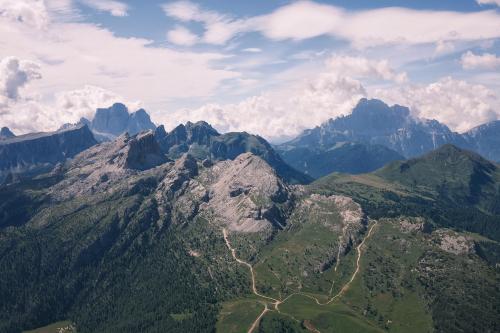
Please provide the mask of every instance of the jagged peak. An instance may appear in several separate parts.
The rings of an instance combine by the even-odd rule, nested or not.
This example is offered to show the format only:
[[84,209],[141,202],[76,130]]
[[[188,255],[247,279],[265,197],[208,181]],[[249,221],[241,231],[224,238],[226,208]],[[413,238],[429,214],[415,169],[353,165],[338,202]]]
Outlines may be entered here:
[[12,138],[16,136],[8,127],[2,127],[0,130],[0,138]]

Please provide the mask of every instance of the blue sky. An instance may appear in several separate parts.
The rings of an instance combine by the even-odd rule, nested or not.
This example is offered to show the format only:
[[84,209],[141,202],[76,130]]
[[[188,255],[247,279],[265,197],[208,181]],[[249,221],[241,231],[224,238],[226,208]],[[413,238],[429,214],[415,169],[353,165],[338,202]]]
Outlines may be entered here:
[[332,117],[347,114],[361,97],[380,98],[389,103],[409,105],[415,117],[438,119],[457,131],[465,131],[477,125],[500,117],[500,0],[330,1],[240,1],[218,0],[197,1],[38,0],[0,0],[0,124],[9,126],[18,132],[55,129],[64,122],[77,122],[81,116],[92,117],[95,108],[122,100],[132,109],[145,107],[156,123],[163,123],[168,128],[189,120],[207,120],[221,131],[247,131],[260,134],[271,140],[278,141],[291,137]]

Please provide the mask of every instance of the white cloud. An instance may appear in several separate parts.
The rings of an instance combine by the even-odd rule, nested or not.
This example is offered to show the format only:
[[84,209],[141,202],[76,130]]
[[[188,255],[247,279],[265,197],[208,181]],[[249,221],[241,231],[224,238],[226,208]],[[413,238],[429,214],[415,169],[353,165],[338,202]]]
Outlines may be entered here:
[[1,99],[17,101],[19,97],[19,90],[29,82],[41,78],[40,69],[37,63],[25,60],[21,60],[15,57],[7,57],[0,60],[0,102],[1,104]]
[[164,116],[169,120],[168,124],[170,128],[182,122],[204,120],[208,122],[221,132],[234,131],[245,131],[263,136],[272,140],[281,140],[292,137],[300,133],[303,129],[314,127],[330,118],[349,113],[360,98],[366,95],[365,90],[359,81],[349,78],[340,78],[334,74],[328,73],[319,76],[314,80],[308,82],[298,89],[292,89],[284,94],[273,95],[269,94],[250,97],[239,103],[222,105],[216,104],[208,104],[196,109],[181,109]]
[[469,51],[462,55],[461,60],[462,67],[466,70],[479,68],[480,69],[488,69],[492,70],[500,67],[500,58],[493,54],[485,53],[481,55],[477,55]]
[[270,14],[241,19],[235,19],[217,12],[203,9],[190,1],[181,1],[163,5],[166,14],[182,21],[195,21],[204,24],[206,31],[202,39],[205,43],[223,44],[240,33],[256,31],[273,40],[302,40],[327,35],[348,41],[354,46],[360,48],[392,44],[407,45],[459,41],[474,41],[500,37],[500,14],[493,10],[469,13],[445,11],[418,10],[394,7],[369,10],[347,11],[340,7],[308,1],[297,1],[279,8]]
[[493,91],[482,85],[476,84],[472,84],[462,80],[456,80],[450,77],[446,77],[438,81],[427,85],[415,85],[415,84],[376,90],[370,94],[374,97],[380,98],[389,103],[396,103],[410,107],[412,114],[419,118],[435,119],[447,125],[452,129],[457,131],[462,132],[484,123],[500,118],[500,96],[496,95]]
[[180,26],[177,26],[173,29],[168,31],[167,34],[167,40],[174,44],[186,46],[191,46],[195,44],[198,40],[198,36],[192,33],[191,31],[184,27]]
[[246,48],[241,51],[245,52],[254,53],[258,53],[262,52],[262,49],[258,48]]
[[109,0],[79,0],[84,4],[96,10],[101,11],[107,12],[112,15],[120,17],[127,16],[129,8],[127,4],[119,1]]
[[17,133],[21,133],[41,131],[51,131],[56,129],[65,123],[76,123],[83,117],[88,119],[92,119],[97,108],[110,106],[114,103],[119,102],[126,104],[131,111],[138,109],[141,105],[139,101],[132,102],[117,94],[108,90],[98,87],[88,85],[80,89],[60,92],[56,94],[55,101],[48,103],[35,96],[29,99],[18,99],[15,103],[11,103],[5,108],[1,108],[0,102],[0,122],[1,126],[7,126]]
[[476,0],[477,3],[481,5],[489,4],[494,5],[500,6],[500,0]]
[[177,1],[162,5],[165,14],[178,20],[185,22],[193,21],[203,23],[204,25],[205,31],[200,41],[208,44],[223,45],[240,32],[247,31],[248,27],[246,20],[233,19],[233,18],[227,15],[221,14],[215,11],[207,10],[192,2],[188,1]]
[[369,78],[380,79],[402,83],[408,80],[407,74],[405,72],[397,73],[389,64],[388,60],[372,60],[361,57],[334,55],[327,62],[327,68],[334,73],[341,77],[350,76],[358,78]]
[[137,101],[133,102],[127,101],[124,97],[105,89],[89,85],[86,85],[85,88],[62,92],[57,94],[55,106],[64,118],[64,123],[76,123],[82,116],[88,119],[92,119],[97,108],[108,107],[115,103],[120,102],[128,106],[131,111],[135,110],[140,107],[141,103]]
[[40,29],[46,27],[50,20],[48,12],[43,0],[0,0],[0,18],[6,18],[15,22],[19,22]]
[[436,47],[434,53],[435,56],[439,56],[451,53],[451,52],[455,51],[455,46],[453,42],[439,40],[436,44]]
[[[179,99],[205,98],[213,95],[225,80],[240,77],[239,72],[218,67],[215,62],[228,57],[220,53],[196,52],[182,52],[171,48],[151,46],[152,41],[146,39],[117,37],[109,30],[92,24],[63,22],[47,19],[43,27],[26,19],[21,20],[15,15],[7,15],[4,10],[0,18],[0,58],[13,55],[21,59],[29,59],[41,64],[40,72],[44,79],[31,82],[29,89],[31,94],[39,94],[44,106],[53,103],[57,92],[79,89],[86,85],[98,86],[113,91],[129,100],[146,100],[145,106],[152,112],[166,108],[171,101]],[[59,128],[62,117],[39,117],[47,120],[32,123],[45,130]],[[36,107],[30,106],[25,108],[16,108],[20,112],[31,112]],[[47,8],[41,7],[43,12],[48,12]],[[23,0],[16,0],[17,4]]]

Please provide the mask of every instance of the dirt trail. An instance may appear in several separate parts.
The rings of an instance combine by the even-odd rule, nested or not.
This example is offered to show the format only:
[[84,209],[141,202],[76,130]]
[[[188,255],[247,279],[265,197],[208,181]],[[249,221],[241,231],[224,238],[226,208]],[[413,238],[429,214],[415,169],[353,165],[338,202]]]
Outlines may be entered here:
[[262,312],[256,319],[253,323],[251,327],[249,328],[248,333],[252,333],[259,323],[261,319],[269,310],[269,309],[267,305],[268,304],[264,304],[265,306],[264,310]]
[[239,263],[244,265],[248,267],[251,273],[252,286],[252,290],[254,294],[260,297],[270,300],[274,302],[281,302],[281,301],[274,298],[263,295],[258,292],[256,288],[255,275],[252,265],[247,262],[240,259],[236,256],[236,251],[231,245],[228,239],[228,236],[227,231],[224,227],[223,231],[224,239],[227,246],[231,252],[232,253],[232,257]]
[[[349,288],[356,277],[360,269],[360,262],[362,255],[362,248],[368,238],[372,235],[374,228],[377,224],[376,220],[369,229],[367,234],[362,241],[356,248],[357,253],[356,268],[350,279],[335,296],[331,297],[327,302],[321,303],[316,297],[300,292],[290,294],[284,300],[280,300],[260,294],[256,289],[255,274],[252,265],[247,262],[240,259],[236,256],[236,250],[231,245],[228,238],[228,234],[225,228],[223,230],[223,234],[225,242],[233,257],[237,262],[246,266],[249,268],[251,274],[252,284],[252,290],[255,295],[265,299],[273,301],[272,303],[274,306],[275,310],[279,312],[279,305],[285,302],[294,295],[301,295],[313,299],[319,305],[327,305],[344,294]],[[268,311],[273,311],[268,308],[267,304],[264,303],[265,307],[261,314],[257,317],[248,331],[248,333],[252,333],[257,326],[261,319]]]

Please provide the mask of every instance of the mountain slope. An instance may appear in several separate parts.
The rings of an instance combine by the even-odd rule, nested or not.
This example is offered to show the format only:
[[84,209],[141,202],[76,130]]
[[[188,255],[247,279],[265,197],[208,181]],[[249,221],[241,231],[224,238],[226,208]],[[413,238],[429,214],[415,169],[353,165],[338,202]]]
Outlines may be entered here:
[[[164,155],[155,137],[163,135],[161,129],[134,136],[122,135],[117,140],[96,145],[79,154],[49,174],[0,187],[0,211],[0,332],[14,332],[68,319],[82,332],[243,332],[300,332],[419,332],[496,331],[500,328],[499,255],[499,219],[488,193],[498,185],[496,166],[472,153],[448,146],[415,160],[397,162],[372,174],[358,175],[331,175],[306,186],[288,184],[266,160],[249,152],[221,161],[200,161],[211,146],[212,135],[186,130],[186,136],[170,137],[177,147],[189,141],[187,150],[200,152],[198,159],[184,153],[174,160],[161,159]],[[470,189],[475,187],[476,174],[488,180],[478,183],[479,194],[469,201]],[[446,192],[438,192],[444,183],[450,184]]]
[[347,176],[331,175],[317,181],[314,185],[317,189],[335,187],[337,192],[352,196],[375,216],[395,216],[402,213],[414,216],[424,216],[441,226],[455,227],[465,230],[479,233],[489,238],[500,241],[500,171],[498,166],[469,151],[450,145],[446,145],[421,157],[404,161],[397,161],[371,174],[356,176]]
[[333,147],[323,149],[319,148],[313,149],[306,147],[302,147],[296,148],[292,147],[288,149],[281,145],[279,153],[285,162],[296,169],[301,171],[315,178],[319,178],[334,172],[338,172],[356,174],[370,172],[380,168],[390,162],[404,159],[404,157],[392,150],[381,145],[374,145],[349,142],[336,143]]
[[202,160],[206,159],[216,161],[230,159],[234,159],[241,154],[246,152],[250,152],[262,158],[274,168],[281,177],[290,182],[295,183],[307,183],[312,180],[309,176],[302,174],[286,164],[267,141],[260,137],[243,132],[235,132],[220,134],[206,122],[201,121],[196,123],[189,122],[178,126],[167,134],[162,126],[158,128],[155,135],[163,151],[171,158],[176,158],[184,153],[188,153],[198,159]]
[[497,120],[484,124],[473,129],[465,133],[464,134],[467,139],[470,143],[474,150],[486,158],[495,161],[500,162],[500,120]]
[[0,140],[0,182],[10,175],[30,175],[50,170],[58,163],[63,162],[97,143],[92,134],[87,126],[77,126],[69,129],[54,132],[42,133],[35,133],[23,135],[6,139]]

